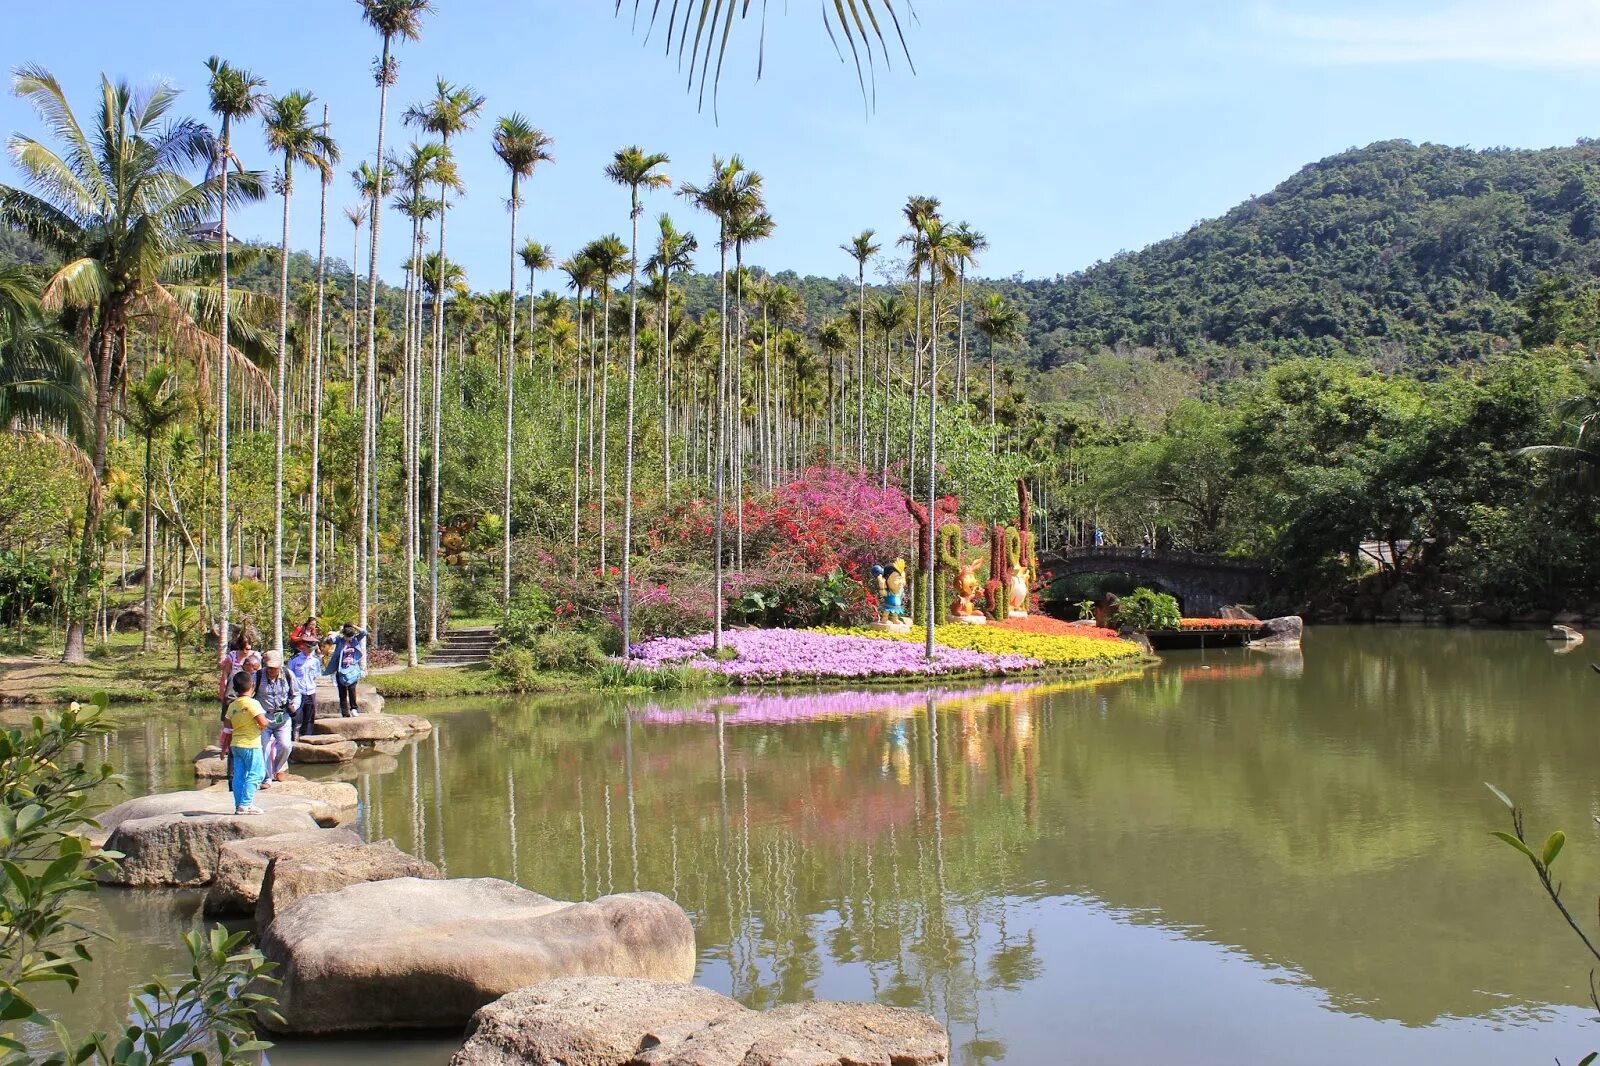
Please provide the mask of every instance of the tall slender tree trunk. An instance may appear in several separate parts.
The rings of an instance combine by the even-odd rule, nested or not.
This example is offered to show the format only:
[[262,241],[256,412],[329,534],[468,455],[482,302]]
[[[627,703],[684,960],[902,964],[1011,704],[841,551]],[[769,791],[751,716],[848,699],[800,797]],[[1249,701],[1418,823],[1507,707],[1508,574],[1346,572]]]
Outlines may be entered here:
[[863,470],[865,463],[865,344],[866,337],[865,320],[865,259],[861,259],[858,271],[858,354],[856,366],[857,418],[857,459],[858,471]]
[[403,366],[402,409],[403,444],[402,449],[404,505],[402,509],[404,522],[403,549],[405,555],[406,639],[407,666],[418,666],[416,611],[417,506],[416,477],[416,449],[418,424],[416,419],[417,365],[420,355],[420,327],[422,278],[420,258],[422,219],[418,214],[413,220],[410,267],[408,274],[406,335]]
[[229,542],[229,406],[230,399],[229,320],[230,287],[227,224],[228,216],[228,170],[230,158],[231,120],[224,117],[219,148],[220,158],[219,261],[221,302],[219,336],[218,468],[219,472],[219,608],[218,631],[219,649],[226,649],[230,641],[230,626],[232,605]]
[[292,196],[292,159],[287,152],[284,156],[282,225],[280,249],[279,306],[273,483],[273,517],[271,598],[272,630],[269,637],[272,649],[282,652],[284,609],[283,556],[284,461],[286,424],[288,347],[287,336],[288,312],[288,277],[290,208]]
[[735,241],[736,272],[735,276],[736,298],[735,332],[732,344],[734,373],[731,416],[734,432],[733,469],[736,497],[736,540],[735,567],[742,575],[744,568],[744,511],[745,447],[742,380],[744,307],[742,299],[742,241]]
[[580,549],[580,462],[582,446],[583,417],[583,369],[582,360],[583,338],[583,304],[582,289],[578,288],[576,315],[576,341],[573,360],[573,406],[574,410],[573,429],[572,492],[572,570],[574,579],[578,576]]
[[609,356],[611,324],[610,308],[611,292],[610,279],[602,279],[603,307],[602,311],[604,344],[599,373],[600,385],[599,414],[599,476],[598,509],[599,533],[598,560],[602,580],[604,579],[607,565],[608,445]]
[[144,483],[143,504],[143,614],[141,622],[141,650],[149,651],[152,643],[153,625],[154,555],[153,551],[154,521],[152,502],[152,456],[153,432],[147,432],[145,439],[143,479]]
[[915,444],[919,398],[923,336],[921,263],[916,266],[915,295],[915,316],[913,354],[910,388],[910,413],[907,431],[907,459],[906,484],[908,493],[915,495]]
[[635,447],[635,387],[637,344],[637,304],[638,276],[637,271],[639,198],[636,185],[632,191],[632,241],[630,249],[629,338],[628,366],[626,371],[624,508],[621,553],[622,557],[621,582],[622,655],[625,660],[631,657],[631,543],[633,508],[633,482]]
[[663,371],[662,394],[663,450],[663,481],[665,500],[670,505],[672,498],[672,366],[670,304],[670,271],[663,266],[662,275],[663,302],[662,307],[662,353]]
[[509,295],[507,346],[507,356],[504,361],[505,390],[504,407],[504,471],[502,559],[502,608],[509,611],[511,591],[511,524],[513,471],[515,342],[516,303],[515,294],[517,251],[516,246],[519,177],[513,172],[511,186],[510,209]]
[[721,332],[717,370],[717,385],[716,454],[714,464],[714,613],[713,652],[720,653],[723,647],[723,608],[724,586],[723,555],[725,516],[725,466],[722,455],[727,449],[726,388],[727,353],[728,341],[726,265],[726,222],[720,225],[719,244],[719,278],[721,309],[719,328]]
[[[309,614],[317,615],[319,580],[320,454],[320,432],[323,399],[324,315],[326,264],[328,191],[331,180],[331,167],[323,176],[321,195],[316,286],[316,304],[314,330],[314,345],[311,367],[311,452],[309,518],[310,548],[308,564],[309,594]],[[322,127],[324,134],[329,130],[328,108],[325,104]]]
[[[448,189],[441,180],[438,237],[439,267],[431,332],[430,365],[431,400],[429,536],[428,557],[429,576],[428,639],[430,644],[438,641],[440,566],[440,480],[442,444],[441,417],[445,309],[447,300],[446,218],[448,210]],[[448,149],[448,137],[444,137],[444,146]]]
[[892,346],[892,332],[886,332],[884,339],[883,380],[883,393],[881,429],[882,444],[880,470],[880,491],[887,492],[890,445],[889,417],[891,396]]
[[936,605],[936,585],[934,579],[937,553],[936,438],[938,349],[937,303],[938,291],[938,280],[934,270],[930,268],[930,299],[929,412],[927,452],[927,511],[929,522],[929,549],[927,553],[924,578],[926,582],[925,656],[930,661],[934,660]]
[[993,336],[988,336],[989,358],[989,426],[991,438],[991,454],[997,454],[996,403],[996,359]]
[[[358,622],[363,631],[369,629],[369,582],[377,578],[369,571],[368,548],[375,548],[372,524],[377,518],[374,466],[377,423],[376,356],[375,344],[378,258],[381,215],[385,188],[384,150],[387,100],[390,75],[391,39],[385,35],[379,66],[380,102],[374,185],[369,214],[369,260],[364,375],[363,445],[358,469],[358,518],[359,532],[357,576]],[[363,666],[372,641],[370,637],[362,642]]]

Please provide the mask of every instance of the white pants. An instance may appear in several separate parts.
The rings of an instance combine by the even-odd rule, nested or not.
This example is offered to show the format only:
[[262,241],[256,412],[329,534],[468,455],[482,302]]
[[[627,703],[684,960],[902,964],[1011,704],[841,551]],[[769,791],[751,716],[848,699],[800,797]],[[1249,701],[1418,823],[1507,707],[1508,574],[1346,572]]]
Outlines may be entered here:
[[287,769],[293,742],[292,730],[293,726],[292,718],[286,718],[282,725],[267,729],[264,734],[267,765],[266,772],[269,779]]

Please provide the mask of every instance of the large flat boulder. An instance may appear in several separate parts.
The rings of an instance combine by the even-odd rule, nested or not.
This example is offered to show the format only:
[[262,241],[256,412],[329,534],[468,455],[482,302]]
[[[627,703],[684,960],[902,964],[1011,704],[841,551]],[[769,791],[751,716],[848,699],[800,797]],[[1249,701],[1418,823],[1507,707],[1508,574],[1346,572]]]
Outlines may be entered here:
[[[359,805],[359,793],[355,785],[345,782],[326,780],[312,780],[296,774],[287,774],[283,781],[274,781],[267,787],[257,793],[257,805],[265,807],[263,799],[291,798],[309,801],[318,812],[326,809],[334,811],[336,825],[354,821]],[[227,783],[216,783],[202,791],[230,793]]]
[[624,976],[687,983],[696,966],[694,933],[687,916],[677,904],[656,893],[620,894],[578,904],[554,900],[505,881],[490,878],[435,881],[409,877],[356,884],[333,892],[308,896],[279,911],[261,936],[261,951],[277,965],[279,1018],[262,1017],[262,1026],[279,1032],[297,1034],[463,1027],[478,1008],[515,989],[565,976]]
[[434,728],[434,724],[413,714],[361,714],[353,719],[317,719],[317,732],[362,744],[381,743],[381,741],[399,741],[421,735]]
[[320,764],[349,762],[355,758],[359,750],[357,743],[332,733],[322,734],[307,734],[295,741],[291,749],[290,762],[303,764],[310,763]]
[[220,848],[213,879],[203,901],[203,912],[210,916],[244,916],[254,914],[268,867],[273,860],[284,856],[319,853],[341,844],[359,846],[363,844],[361,836],[349,829],[318,829],[280,835],[229,841]]
[[232,841],[319,830],[316,822],[303,809],[281,808],[257,815],[237,815],[229,814],[177,812],[122,820],[108,838],[105,848],[123,855],[116,865],[98,877],[102,883],[131,886],[197,887],[207,885],[213,880],[223,846]]
[[554,980],[515,991],[477,1011],[469,1025],[465,1041],[450,1066],[939,1066],[949,1060],[949,1040],[944,1028],[933,1018],[920,1012],[877,1004],[821,1001],[783,1006],[767,1012],[754,1011],[707,989],[644,980],[589,977]]
[[280,913],[307,896],[338,891],[351,885],[407,877],[438,881],[443,876],[434,864],[401,851],[389,840],[365,844],[358,838],[354,844],[342,842],[308,851],[298,851],[276,857],[264,868],[254,914],[258,930],[266,930]]
[[1249,647],[1270,649],[1279,648],[1297,648],[1301,646],[1303,631],[1303,619],[1299,616],[1292,615],[1270,619],[1263,623],[1263,633],[1249,641]]
[[227,755],[219,746],[209,745],[196,756],[193,763],[196,778],[202,781],[224,781],[229,777],[228,770]]
[[[103,844],[112,832],[125,821],[174,814],[198,815],[203,814],[233,815],[234,801],[225,782],[221,786],[154,794],[125,801],[100,814],[96,819],[101,828],[99,834],[90,834],[96,843]],[[305,813],[318,824],[330,827],[338,825],[343,817],[343,811],[323,797],[293,795],[287,790],[274,789],[257,793],[256,805],[270,813],[286,810]]]

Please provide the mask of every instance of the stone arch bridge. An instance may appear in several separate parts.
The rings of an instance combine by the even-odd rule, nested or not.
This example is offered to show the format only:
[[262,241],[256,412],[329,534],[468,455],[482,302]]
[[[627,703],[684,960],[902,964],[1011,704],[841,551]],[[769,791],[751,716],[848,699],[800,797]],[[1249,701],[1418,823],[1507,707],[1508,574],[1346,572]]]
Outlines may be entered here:
[[1176,596],[1187,616],[1216,616],[1228,604],[1258,602],[1271,592],[1268,570],[1260,561],[1181,551],[1166,551],[1131,548],[1085,546],[1051,550],[1039,554],[1040,570],[1055,579],[1078,574],[1103,573],[1126,574],[1140,583]]

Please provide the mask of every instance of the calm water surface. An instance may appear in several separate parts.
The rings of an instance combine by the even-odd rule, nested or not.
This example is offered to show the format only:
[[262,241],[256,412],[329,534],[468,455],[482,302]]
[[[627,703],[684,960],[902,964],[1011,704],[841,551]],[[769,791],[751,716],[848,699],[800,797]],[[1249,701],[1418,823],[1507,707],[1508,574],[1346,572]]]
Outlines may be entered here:
[[[1568,829],[1564,877],[1580,914],[1600,889],[1600,684],[1585,649],[1559,657],[1533,632],[1334,628],[1310,631],[1302,655],[1235,651],[1174,654],[1144,676],[1114,682],[918,692],[814,693],[671,701],[475,701],[413,708],[435,719],[434,735],[397,756],[359,762],[364,831],[434,861],[451,876],[499,876],[560,899],[653,888],[682,902],[698,930],[700,981],[757,1007],[812,997],[867,998],[926,1009],[946,1021],[960,1063],[1505,1063],[1574,1061],[1600,1044],[1586,1001],[1588,964],[1521,862],[1487,835],[1505,815],[1481,784],[1493,780],[1527,806],[1531,830]],[[96,903],[118,940],[68,1007],[77,1026],[115,1024],[126,985],[175,963],[178,932],[199,922],[194,893],[103,891]],[[187,787],[190,757],[210,738],[210,714],[172,709],[131,721],[107,748],[137,790]],[[270,1053],[274,1064],[444,1063],[456,1040],[289,1042]]]

